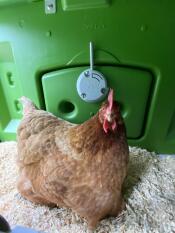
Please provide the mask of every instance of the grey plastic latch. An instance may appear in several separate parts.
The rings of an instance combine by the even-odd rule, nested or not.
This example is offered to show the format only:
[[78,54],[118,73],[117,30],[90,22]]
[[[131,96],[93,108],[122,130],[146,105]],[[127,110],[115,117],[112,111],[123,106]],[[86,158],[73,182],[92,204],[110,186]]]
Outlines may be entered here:
[[106,95],[108,91],[107,85],[106,81],[104,77],[100,72],[93,70],[92,74],[89,68],[81,73],[77,81],[77,89],[78,93],[81,98],[82,99],[87,102],[96,102],[102,100]]
[[108,92],[108,89],[106,80],[103,74],[93,69],[93,47],[91,41],[90,44],[90,68],[82,72],[79,76],[77,82],[77,91],[81,99],[82,99],[87,102],[97,102],[101,100],[105,97]]

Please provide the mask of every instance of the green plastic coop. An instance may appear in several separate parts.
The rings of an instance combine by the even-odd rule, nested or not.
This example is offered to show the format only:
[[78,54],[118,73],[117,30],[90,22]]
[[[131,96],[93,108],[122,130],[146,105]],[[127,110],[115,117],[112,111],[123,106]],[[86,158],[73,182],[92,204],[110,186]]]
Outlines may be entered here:
[[94,46],[94,69],[100,72],[104,75],[109,86],[115,90],[115,97],[119,101],[127,129],[128,144],[138,146],[161,153],[175,153],[175,51],[175,1],[158,0],[154,1],[148,0],[141,1],[137,0],[47,0],[0,0],[0,141],[16,140],[16,130],[22,116],[22,111],[19,99],[22,95],[29,97],[41,108],[53,113],[59,117],[75,123],[82,123],[97,112],[102,101],[92,102],[85,102],[79,97],[76,87],[77,80],[80,74],[89,67],[89,42],[92,41]]

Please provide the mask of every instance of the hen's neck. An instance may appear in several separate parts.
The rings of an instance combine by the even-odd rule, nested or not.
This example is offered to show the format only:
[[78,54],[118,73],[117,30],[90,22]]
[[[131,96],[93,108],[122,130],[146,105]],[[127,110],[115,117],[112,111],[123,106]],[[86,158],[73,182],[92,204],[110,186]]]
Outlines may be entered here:
[[76,153],[80,153],[83,151],[88,151],[92,154],[96,154],[98,151],[99,150],[103,150],[107,149],[110,144],[111,146],[112,141],[110,140],[114,140],[115,135],[110,134],[106,134],[103,129],[102,125],[99,121],[98,114],[97,114],[89,120],[80,125],[73,127],[70,131],[70,140],[72,147],[78,152]]

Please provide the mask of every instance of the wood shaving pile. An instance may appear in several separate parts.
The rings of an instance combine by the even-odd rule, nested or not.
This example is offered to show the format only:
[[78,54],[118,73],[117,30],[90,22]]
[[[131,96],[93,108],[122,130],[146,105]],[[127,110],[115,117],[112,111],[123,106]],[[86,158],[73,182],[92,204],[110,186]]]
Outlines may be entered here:
[[[127,203],[127,209],[117,218],[109,218],[101,221],[96,230],[95,233],[148,233],[170,233],[175,232],[175,157],[171,156],[160,158],[155,153],[151,153],[145,150],[138,148],[130,147],[130,161],[128,175],[125,183],[124,192],[125,199]],[[46,233],[84,233],[88,232],[86,222],[70,211],[72,210],[61,208],[52,208],[36,205],[28,201],[21,197],[16,188],[17,172],[15,158],[17,153],[16,142],[5,142],[0,144],[0,214],[4,216],[10,224],[12,228],[18,225],[32,228],[38,231],[42,231]]]

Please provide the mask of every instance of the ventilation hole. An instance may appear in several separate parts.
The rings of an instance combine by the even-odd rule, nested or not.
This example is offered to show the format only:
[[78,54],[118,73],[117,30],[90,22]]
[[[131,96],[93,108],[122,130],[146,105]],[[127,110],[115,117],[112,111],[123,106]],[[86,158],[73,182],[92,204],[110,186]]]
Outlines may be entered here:
[[8,78],[12,77],[12,73],[11,72],[7,72],[7,76]]
[[62,101],[59,105],[59,111],[63,114],[67,114],[72,113],[75,109],[75,108],[74,104],[68,101]]
[[9,85],[14,86],[14,79],[13,81],[12,73],[11,72],[7,72],[7,77]]
[[21,103],[17,100],[14,101],[16,111],[19,112],[20,112],[22,108]]

